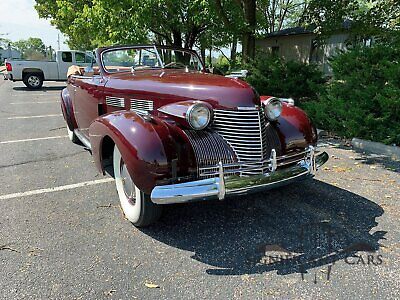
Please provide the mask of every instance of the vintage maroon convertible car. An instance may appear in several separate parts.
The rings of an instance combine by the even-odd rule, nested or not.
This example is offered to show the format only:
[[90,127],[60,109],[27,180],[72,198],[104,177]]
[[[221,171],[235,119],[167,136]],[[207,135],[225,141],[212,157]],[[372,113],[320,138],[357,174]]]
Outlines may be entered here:
[[121,205],[127,219],[137,226],[146,226],[156,221],[160,215],[162,205],[209,199],[223,199],[230,195],[244,194],[285,185],[301,179],[313,176],[318,167],[327,161],[328,154],[316,152],[317,134],[315,128],[304,112],[288,101],[269,96],[261,96],[243,80],[208,74],[195,51],[158,46],[123,46],[97,49],[98,66],[75,70],[75,75],[69,76],[67,88],[62,91],[61,105],[71,141],[83,143],[90,150],[100,171],[112,169]]

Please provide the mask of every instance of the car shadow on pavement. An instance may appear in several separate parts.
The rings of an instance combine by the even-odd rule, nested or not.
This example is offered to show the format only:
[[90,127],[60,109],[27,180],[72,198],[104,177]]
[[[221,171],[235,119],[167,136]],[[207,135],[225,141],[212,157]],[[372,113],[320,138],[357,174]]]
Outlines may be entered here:
[[361,196],[317,180],[308,180],[284,188],[239,198],[229,199],[222,202],[218,201],[169,206],[165,207],[164,216],[157,225],[141,230],[146,234],[170,246],[193,252],[193,259],[212,266],[206,273],[214,275],[237,275],[262,273],[276,270],[281,275],[296,273],[304,274],[312,268],[324,266],[331,268],[336,261],[352,256],[359,251],[376,252],[380,246],[379,242],[387,232],[379,231],[370,234],[371,229],[377,225],[376,219],[385,212],[379,205]]
[[360,162],[363,164],[371,166],[372,165],[379,165],[388,170],[396,173],[400,173],[400,161],[397,161],[393,160],[386,156],[364,153],[357,151],[356,152],[362,155],[361,158],[360,158],[356,160]]
[[13,90],[17,91],[21,91],[38,92],[55,91],[59,91],[63,90],[66,86],[64,85],[62,86],[43,86],[42,88],[35,90],[30,89],[26,87],[13,87]]

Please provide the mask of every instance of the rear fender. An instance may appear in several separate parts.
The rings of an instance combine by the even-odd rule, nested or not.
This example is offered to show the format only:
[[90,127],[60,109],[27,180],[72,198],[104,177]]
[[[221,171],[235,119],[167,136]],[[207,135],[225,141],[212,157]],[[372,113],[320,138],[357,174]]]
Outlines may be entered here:
[[69,129],[72,130],[78,128],[74,113],[74,111],[72,101],[69,92],[67,88],[64,88],[61,93],[61,109],[65,120]]
[[138,188],[149,195],[156,185],[168,184],[180,176],[185,176],[196,171],[194,155],[186,136],[179,127],[173,126],[164,120],[151,116],[142,116],[131,111],[118,111],[98,118],[91,124],[89,131],[92,153],[97,167],[99,171],[104,172],[102,159],[102,150],[104,138],[107,136],[111,138],[120,151],[123,159],[127,166],[130,175]]

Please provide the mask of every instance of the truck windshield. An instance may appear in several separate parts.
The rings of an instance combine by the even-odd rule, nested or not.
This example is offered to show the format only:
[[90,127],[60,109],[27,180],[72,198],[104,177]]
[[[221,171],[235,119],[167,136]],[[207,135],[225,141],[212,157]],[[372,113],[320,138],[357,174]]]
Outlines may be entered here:
[[102,63],[106,71],[111,73],[116,72],[127,72],[144,69],[164,68],[165,69],[185,69],[199,71],[203,69],[203,67],[197,55],[189,51],[161,48],[149,46],[148,48],[143,47],[137,48],[118,48],[105,51],[102,55]]

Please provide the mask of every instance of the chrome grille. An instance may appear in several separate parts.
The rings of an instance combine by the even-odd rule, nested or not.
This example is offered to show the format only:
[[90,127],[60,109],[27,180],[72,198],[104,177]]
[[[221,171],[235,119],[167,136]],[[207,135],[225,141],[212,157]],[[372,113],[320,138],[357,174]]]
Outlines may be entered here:
[[106,104],[112,106],[124,108],[125,106],[125,102],[124,98],[108,96],[106,96]]
[[242,172],[241,175],[251,175],[265,173],[270,168],[262,162],[270,157],[272,149],[275,149],[277,155],[281,155],[281,147],[278,134],[271,124],[266,121],[263,110],[259,109],[245,110],[214,110],[214,118],[213,129],[217,131],[227,142],[233,149],[242,167],[246,167],[246,163],[252,166],[259,163],[259,168],[251,171]]
[[290,164],[294,163],[304,158],[304,152],[293,155],[285,156],[281,156],[281,145],[277,131],[272,124],[266,121],[263,110],[254,109],[250,110],[214,110],[214,121],[210,131],[206,131],[184,130],[193,148],[196,158],[199,178],[206,178],[218,176],[218,163],[222,162],[225,175],[237,175],[244,176],[264,174],[271,170],[271,164],[270,159],[273,148],[276,151],[278,168]]
[[130,99],[131,110],[142,112],[152,111],[154,107],[153,105],[153,101],[149,100]]
[[218,171],[217,170],[218,167],[214,167],[210,170],[208,169],[204,172],[202,171],[201,167],[206,166],[210,166],[217,165],[220,161],[224,164],[230,164],[238,161],[234,152],[224,139],[217,133],[212,131],[207,131],[185,130],[185,132],[193,148],[196,159],[198,169],[198,173],[199,177],[213,177],[211,176],[207,176],[203,173]]

